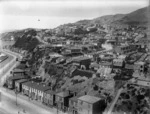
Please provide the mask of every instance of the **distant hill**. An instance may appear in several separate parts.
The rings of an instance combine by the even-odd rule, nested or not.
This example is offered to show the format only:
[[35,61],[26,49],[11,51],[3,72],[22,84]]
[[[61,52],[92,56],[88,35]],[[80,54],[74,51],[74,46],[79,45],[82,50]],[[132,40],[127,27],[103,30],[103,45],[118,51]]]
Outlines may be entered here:
[[135,11],[127,14],[123,14],[109,15],[103,16],[90,20],[82,20],[75,23],[76,24],[80,23],[81,24],[85,25],[86,24],[90,24],[88,23],[93,24],[91,23],[95,24],[94,23],[96,24],[97,23],[101,24],[118,25],[124,24],[129,25],[134,24],[138,25],[139,24],[146,25],[148,22],[148,15],[150,12],[148,14],[148,8],[146,7],[144,8],[142,8]]
[[146,25],[148,22],[148,11],[147,7],[140,9],[125,15],[121,18],[120,19],[113,22],[114,23],[131,24],[129,25],[133,24],[137,24],[136,25],[140,24],[141,25]]
[[110,24],[114,22],[115,21],[119,20],[124,17],[124,14],[118,14],[114,15],[109,15],[96,18],[91,21],[93,23],[107,24]]
[[[62,25],[61,25],[55,28],[61,28],[61,29],[70,27],[71,26],[76,26],[80,25],[87,26],[87,27],[92,24],[92,25],[94,24],[107,25],[118,26],[135,25],[145,25],[143,26],[147,25],[148,21],[148,14],[149,14],[148,11],[148,7],[144,7],[146,8],[142,8],[135,11],[127,14],[123,14],[109,15],[103,16],[96,18],[95,18],[91,20],[81,20],[74,23],[70,23]],[[28,29],[18,30],[11,32],[2,33],[0,36],[3,39],[7,40],[8,38],[8,41],[11,37],[12,35],[17,41],[17,38],[21,38],[24,34],[26,31],[31,30],[31,28],[26,28]],[[43,29],[32,29],[34,30],[37,32],[41,32],[41,34],[44,33],[45,30]]]

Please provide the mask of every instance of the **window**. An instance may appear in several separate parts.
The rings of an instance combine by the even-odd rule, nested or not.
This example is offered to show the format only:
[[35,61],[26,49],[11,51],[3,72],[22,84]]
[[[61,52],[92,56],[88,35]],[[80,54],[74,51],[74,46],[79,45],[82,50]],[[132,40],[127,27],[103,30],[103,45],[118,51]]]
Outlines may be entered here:
[[59,97],[57,96],[56,100],[57,98],[57,101],[59,101]]
[[88,105],[89,110],[92,106],[91,104],[88,104]]
[[74,102],[72,101],[70,101],[70,103],[72,106]]
[[59,97],[59,101],[62,102],[63,100],[63,98]]

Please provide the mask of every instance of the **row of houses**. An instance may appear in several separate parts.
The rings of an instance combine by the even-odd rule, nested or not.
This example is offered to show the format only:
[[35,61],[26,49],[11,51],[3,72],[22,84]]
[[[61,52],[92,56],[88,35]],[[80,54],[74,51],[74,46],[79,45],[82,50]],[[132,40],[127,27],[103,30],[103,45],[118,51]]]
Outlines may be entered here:
[[9,84],[8,88],[11,89],[15,90],[16,92],[24,95],[28,97],[32,100],[35,100],[44,104],[48,106],[49,107],[54,107],[63,112],[67,112],[70,114],[102,114],[102,112],[104,109],[105,104],[105,100],[99,97],[93,96],[92,96],[85,94],[81,96],[77,96],[76,92],[70,91],[71,90],[59,91],[53,91],[51,87],[41,83],[33,81],[32,79],[28,79],[24,77],[12,76],[7,80],[8,86]]

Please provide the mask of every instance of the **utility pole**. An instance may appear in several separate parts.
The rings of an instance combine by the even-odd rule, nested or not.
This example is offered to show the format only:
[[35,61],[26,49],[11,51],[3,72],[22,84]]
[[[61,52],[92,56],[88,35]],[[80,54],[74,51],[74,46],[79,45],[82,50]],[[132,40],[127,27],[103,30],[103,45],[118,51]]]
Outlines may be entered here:
[[17,102],[17,96],[18,92],[17,91],[17,87],[15,87],[15,91],[16,97],[16,107],[18,105]]
[[58,114],[58,103],[57,105],[57,114]]

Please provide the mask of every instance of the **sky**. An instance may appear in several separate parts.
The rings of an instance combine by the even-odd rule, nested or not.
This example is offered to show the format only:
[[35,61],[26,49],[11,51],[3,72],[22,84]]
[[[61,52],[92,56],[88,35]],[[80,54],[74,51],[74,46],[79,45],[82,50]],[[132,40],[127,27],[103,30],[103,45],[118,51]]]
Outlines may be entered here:
[[119,13],[124,14],[129,13],[138,9],[148,6],[148,1],[150,0],[29,0],[31,1],[23,0],[1,0],[0,3],[0,32],[11,30],[15,30],[27,28],[54,28],[62,24],[68,23],[72,23],[83,19],[91,19],[105,15],[117,14]]

